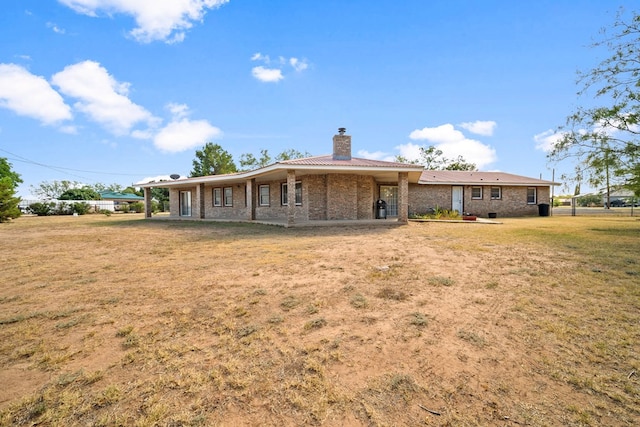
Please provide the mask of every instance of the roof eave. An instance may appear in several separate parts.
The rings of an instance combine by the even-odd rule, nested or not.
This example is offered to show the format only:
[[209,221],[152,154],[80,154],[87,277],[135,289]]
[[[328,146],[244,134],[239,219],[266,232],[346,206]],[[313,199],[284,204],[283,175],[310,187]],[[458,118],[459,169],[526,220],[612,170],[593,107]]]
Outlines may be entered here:
[[375,173],[388,172],[405,172],[410,173],[410,182],[418,182],[419,178],[423,171],[422,166],[379,166],[341,165],[313,165],[276,163],[268,166],[250,171],[234,174],[212,175],[201,177],[188,178],[171,181],[163,181],[138,184],[141,187],[170,187],[206,183],[237,181],[245,180],[267,175],[274,172],[279,172],[287,170],[330,172],[356,173],[361,172]]

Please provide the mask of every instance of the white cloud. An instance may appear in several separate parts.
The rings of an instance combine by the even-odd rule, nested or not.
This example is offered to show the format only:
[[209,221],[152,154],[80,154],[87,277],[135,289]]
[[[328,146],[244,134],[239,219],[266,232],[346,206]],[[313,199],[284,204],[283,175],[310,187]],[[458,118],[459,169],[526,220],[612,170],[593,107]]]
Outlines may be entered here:
[[160,40],[172,43],[183,41],[185,36],[185,31],[191,28],[194,22],[201,22],[207,10],[217,8],[228,2],[230,0],[57,0],[61,3],[79,13],[93,17],[97,17],[101,12],[109,16],[118,13],[131,16],[135,19],[137,26],[130,33],[137,41],[145,43]]
[[46,24],[47,28],[51,28],[55,33],[61,34],[65,34],[66,32],[65,30],[59,27],[55,24],[51,22],[47,22]]
[[376,160],[388,160],[389,158],[388,154],[382,151],[368,152],[370,151],[364,150],[360,150],[357,152],[359,156],[367,159]]
[[290,66],[291,65],[294,69],[295,71],[300,72],[308,68],[308,63],[304,60],[300,60],[297,58],[293,57],[289,59]]
[[185,104],[170,103],[166,105],[166,107],[171,113],[174,119],[180,119],[185,117],[189,115],[189,110],[187,105]]
[[254,61],[262,61],[266,64],[270,63],[270,59],[269,56],[265,55],[263,55],[259,52],[258,52],[253,55],[252,54],[251,60]]
[[410,133],[409,138],[413,140],[426,140],[433,143],[449,143],[459,141],[465,139],[463,133],[455,129],[453,125],[449,124],[446,124],[431,128],[426,127],[420,130],[415,130]]
[[134,126],[139,123],[145,123],[149,126],[154,126],[158,119],[154,118],[146,109],[134,103],[128,98],[129,84],[117,82],[100,63],[92,61],[84,61],[67,67],[52,77],[53,84],[59,87],[62,93],[79,100],[73,106],[89,116],[91,120],[99,123],[115,135],[123,135],[129,133]]
[[289,65],[295,72],[301,72],[305,70],[309,67],[308,61],[305,59],[301,60],[295,57],[287,58],[283,56],[278,56],[278,59],[272,61],[270,57],[259,52],[257,52],[251,56],[251,61],[261,61],[265,66],[257,66],[252,69],[252,75],[257,79],[263,82],[277,82],[285,78],[282,70]]
[[420,151],[421,145],[411,143],[407,143],[394,147],[399,151],[399,155],[410,161],[416,160],[420,160]]
[[[443,152],[444,157],[451,158],[456,158],[461,155],[467,162],[474,163],[480,170],[497,160],[496,152],[493,148],[478,141],[465,137],[463,133],[450,124],[446,124],[431,128],[426,127],[420,130],[414,130],[409,137],[413,140],[425,140]],[[403,150],[414,150],[413,146],[406,146]],[[412,159],[408,156],[404,156],[410,159]]]
[[261,66],[257,66],[252,69],[252,75],[257,79],[263,82],[277,82],[285,78],[283,77],[281,69],[268,68]]
[[72,119],[71,108],[66,104],[61,96],[50,85],[43,77],[34,75],[21,66],[13,64],[0,64],[0,107],[11,110],[17,114],[34,118],[48,125]]
[[477,121],[473,122],[469,122],[461,123],[459,126],[475,134],[486,136],[492,136],[495,128],[496,128],[497,124],[495,121]]
[[207,120],[190,120],[186,118],[182,118],[171,122],[157,133],[154,139],[154,145],[159,149],[166,152],[179,152],[203,145],[210,140],[222,137],[222,132],[219,128],[212,126]]
[[542,151],[547,152],[551,152],[553,149],[556,143],[560,142],[564,135],[562,132],[555,132],[551,129],[535,135],[533,138],[536,143],[535,148]]

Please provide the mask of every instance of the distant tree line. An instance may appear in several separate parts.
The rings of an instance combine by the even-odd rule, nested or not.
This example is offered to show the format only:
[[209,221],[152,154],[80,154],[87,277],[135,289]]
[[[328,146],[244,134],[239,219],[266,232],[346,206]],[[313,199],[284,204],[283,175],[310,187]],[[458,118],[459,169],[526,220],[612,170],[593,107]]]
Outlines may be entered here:
[[[245,153],[240,156],[239,168],[235,163],[231,154],[225,150],[218,144],[207,142],[201,149],[196,150],[190,177],[198,177],[202,176],[226,174],[257,169],[268,165],[272,163],[272,158],[267,149],[261,149],[258,157],[250,153]],[[302,152],[292,149],[288,149],[275,156],[274,161],[283,161],[311,156],[308,152]]]

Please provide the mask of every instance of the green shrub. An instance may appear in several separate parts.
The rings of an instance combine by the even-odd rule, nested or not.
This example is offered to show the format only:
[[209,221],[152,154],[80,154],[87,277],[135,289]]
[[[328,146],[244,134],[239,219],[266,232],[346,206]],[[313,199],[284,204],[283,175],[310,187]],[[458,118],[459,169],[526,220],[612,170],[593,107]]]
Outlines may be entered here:
[[62,201],[60,201],[56,206],[56,204],[52,202],[54,206],[53,205],[53,209],[52,214],[57,215],[69,215],[73,213],[72,210],[72,206],[66,202]]
[[137,212],[135,213],[140,213],[144,212],[144,203],[142,202],[134,202],[129,205],[130,210]]
[[72,212],[78,214],[78,215],[82,215],[86,214],[90,211],[91,207],[87,202],[77,202],[72,204],[71,209]]
[[56,205],[55,202],[36,202],[29,205],[29,208],[33,214],[35,214],[38,216],[45,216],[53,214],[53,209]]
[[599,195],[591,194],[593,195],[587,195],[577,198],[577,204],[581,207],[603,206],[602,205],[602,197]]
[[118,209],[120,212],[127,213],[130,211],[130,206],[127,204],[122,204],[124,205],[120,205]]
[[411,214],[411,219],[432,219],[453,220],[461,218],[460,214],[457,210],[453,210],[443,209],[439,205],[425,213],[415,213]]

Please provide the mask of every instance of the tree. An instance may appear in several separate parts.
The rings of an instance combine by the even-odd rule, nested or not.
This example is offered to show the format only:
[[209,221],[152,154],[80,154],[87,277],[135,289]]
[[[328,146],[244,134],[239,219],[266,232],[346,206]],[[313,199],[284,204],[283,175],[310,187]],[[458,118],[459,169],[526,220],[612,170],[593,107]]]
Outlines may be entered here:
[[107,185],[102,183],[97,183],[90,186],[92,188],[97,192],[99,193],[106,192],[119,192],[123,191],[123,189],[122,185],[115,183]]
[[101,198],[100,194],[93,189],[87,186],[83,186],[85,187],[79,188],[70,189],[61,194],[58,198],[60,200],[100,200]]
[[444,158],[443,151],[433,146],[428,147],[420,147],[420,158],[415,160],[409,160],[402,156],[396,156],[396,161],[403,163],[418,164],[424,165],[426,170],[452,170],[475,171],[478,169],[474,163],[469,163],[460,155],[454,159]]
[[232,156],[219,145],[209,142],[200,150],[196,150],[195,157],[196,157],[193,161],[193,169],[191,172],[190,176],[193,177],[224,174],[237,172],[237,168],[233,161]]
[[12,170],[12,165],[8,162],[6,158],[0,158],[0,223],[9,221],[9,220],[20,217],[21,213],[19,208],[20,198],[15,196],[17,185],[23,182],[21,179],[19,174]]
[[[272,159],[267,150],[262,148],[260,151],[260,159],[256,158],[253,154],[249,153],[242,154],[241,157],[240,163],[242,170],[250,170],[264,167],[271,164]],[[278,154],[275,158],[275,161],[283,161],[307,157],[311,155],[307,152],[304,153],[294,149],[287,149]]]
[[557,129],[561,136],[548,155],[549,159],[556,162],[571,159],[577,162],[574,180],[578,182],[585,177],[593,185],[606,184],[608,192],[613,180],[624,183],[638,194],[640,188],[633,183],[640,182],[640,146],[637,139],[640,132],[640,60],[640,16],[635,12],[627,23],[620,12],[610,34],[605,28],[602,32],[604,36],[602,40],[593,44],[593,47],[606,47],[612,54],[588,72],[579,73],[578,83],[582,85],[577,95],[589,95],[590,100],[601,101],[601,105],[593,107],[579,107],[567,117],[565,125]]
[[4,178],[6,177],[10,178],[10,179],[13,184],[14,188],[23,182],[19,174],[12,170],[12,166],[6,158],[0,158],[0,178]]
[[45,181],[40,183],[37,187],[31,186],[31,193],[40,198],[41,199],[58,199],[61,194],[68,190],[75,188],[82,187],[82,183],[75,181],[71,181],[64,180],[60,181],[50,181],[52,182]]
[[164,211],[166,206],[169,204],[169,188],[163,188],[151,187],[151,194],[152,200],[155,200],[157,202],[159,210]]
[[132,194],[137,195],[143,197],[144,195],[144,191],[139,186],[138,189],[130,186],[121,191],[124,194]]
[[282,152],[276,156],[276,161],[283,161],[297,159],[301,158],[310,157],[311,155],[310,153],[306,152],[303,153],[294,149],[287,149]]
[[260,157],[258,160],[252,153],[245,153],[241,155],[240,160],[240,165],[242,170],[250,170],[259,168],[267,166],[271,163],[271,158],[266,149],[260,149]]
[[9,177],[0,178],[0,223],[6,222],[14,218],[18,218],[21,214],[19,207],[20,198],[15,196],[15,188],[12,179]]

